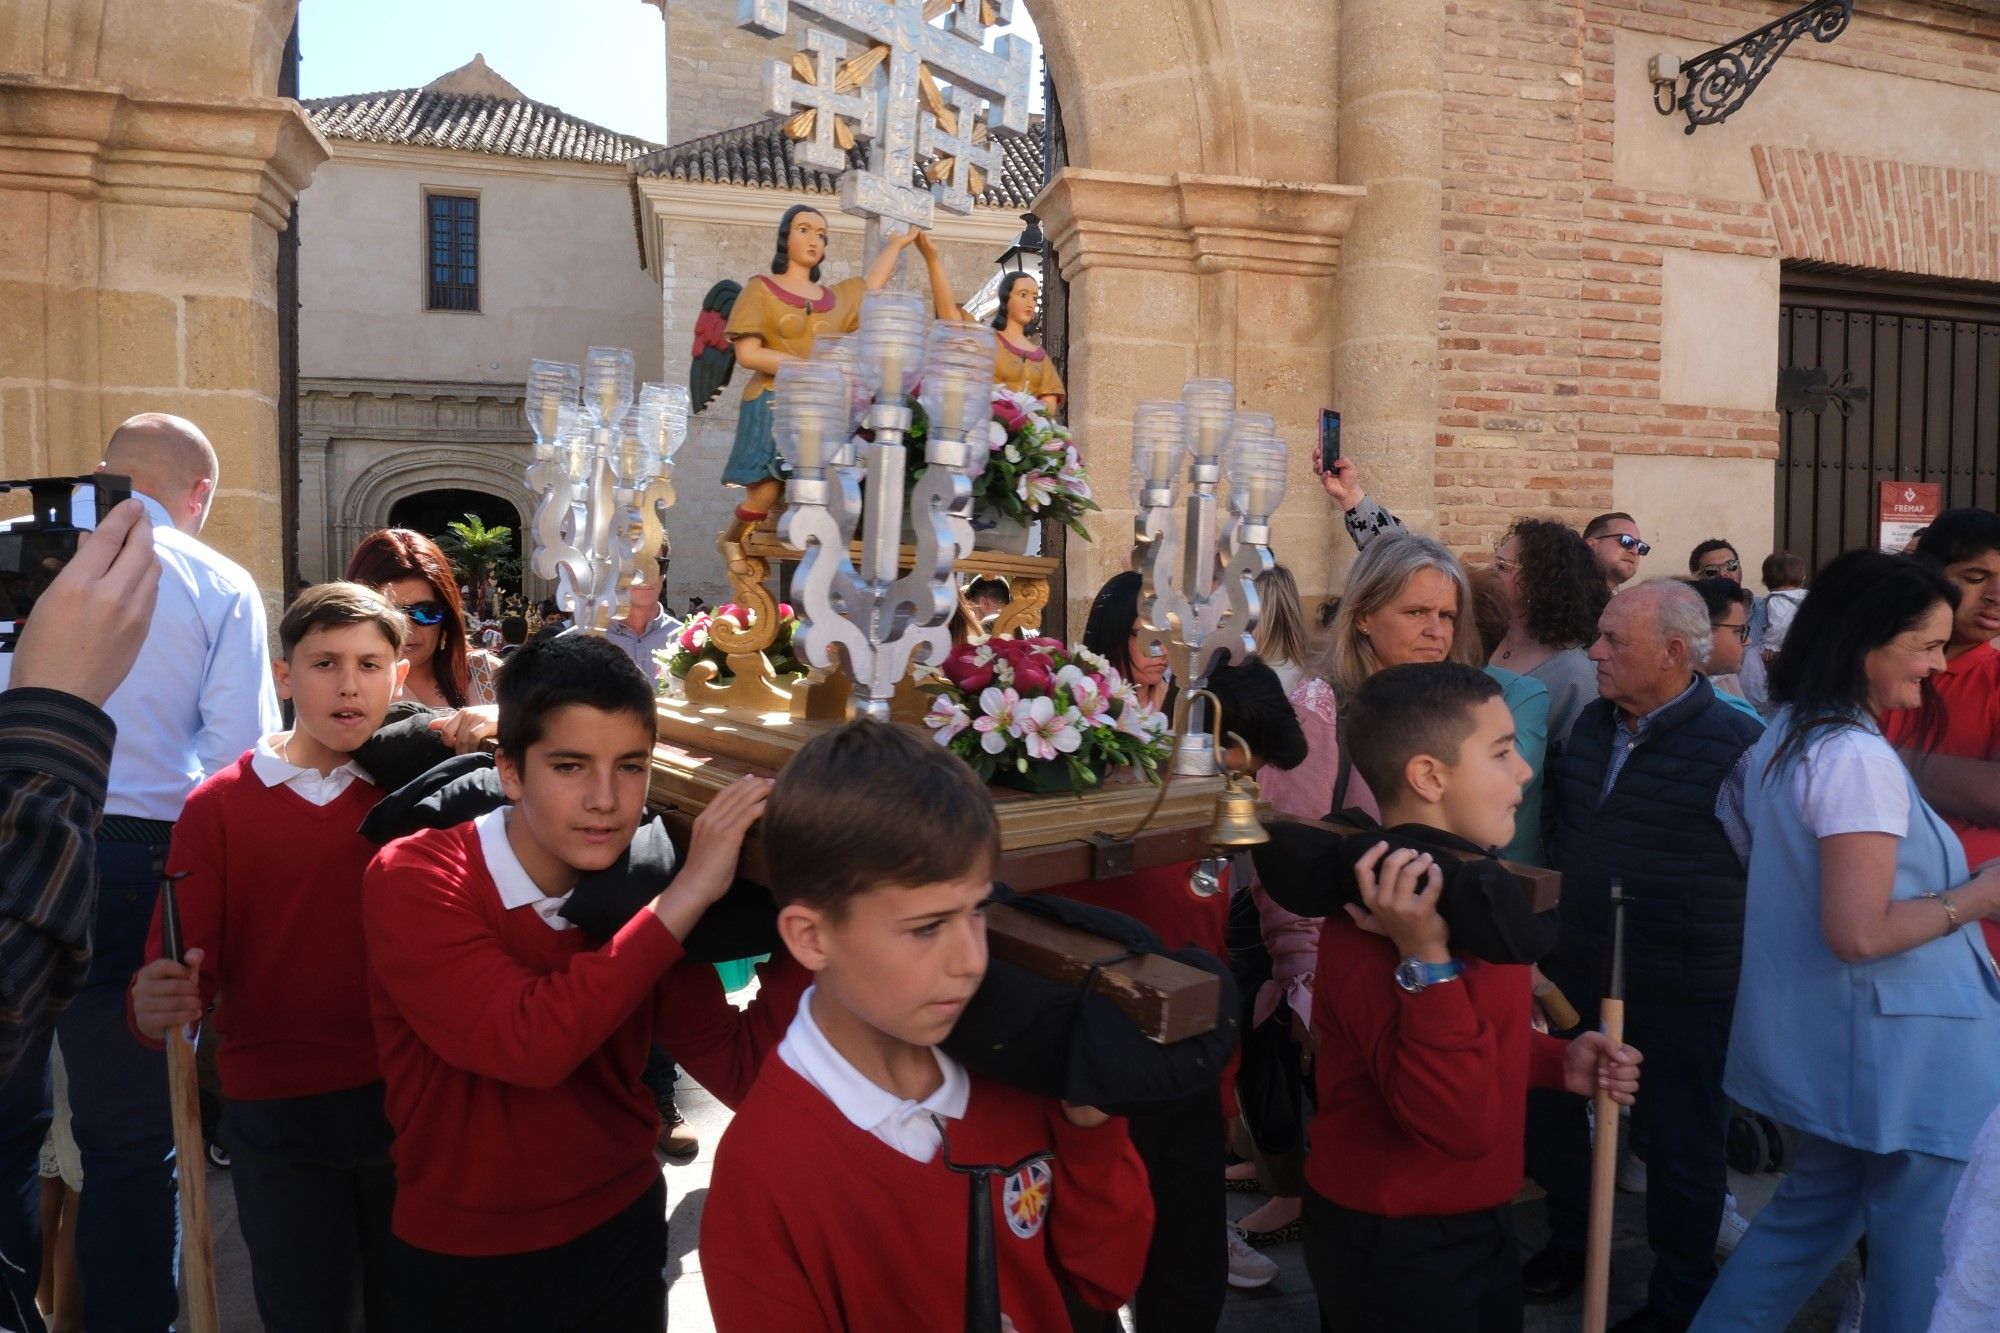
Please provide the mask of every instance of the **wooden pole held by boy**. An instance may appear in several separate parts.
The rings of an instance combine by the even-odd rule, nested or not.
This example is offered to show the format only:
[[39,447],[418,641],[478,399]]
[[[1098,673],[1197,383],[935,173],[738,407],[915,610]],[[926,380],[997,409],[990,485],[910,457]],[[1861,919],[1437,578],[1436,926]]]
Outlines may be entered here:
[[[1588,1219],[1583,1318],[1583,1333],[1605,1333],[1608,1311],[1612,1230],[1619,1136],[1619,1107],[1611,1091],[1601,1088],[1594,1095],[1594,1134],[1591,1189]],[[1621,880],[1613,879],[1609,888],[1613,914],[1613,940],[1609,985],[1600,1007],[1601,1029],[1615,1046],[1623,1042],[1624,1010],[1624,893]]]
[[[205,1172],[206,1158],[200,1108],[196,1052],[183,1027],[175,1026],[165,1033],[169,1099],[176,1154],[178,1190],[181,1214],[184,1279],[189,1333],[221,1333],[215,1280]],[[162,956],[180,964],[185,960],[174,885],[184,874],[162,875],[160,890]]]

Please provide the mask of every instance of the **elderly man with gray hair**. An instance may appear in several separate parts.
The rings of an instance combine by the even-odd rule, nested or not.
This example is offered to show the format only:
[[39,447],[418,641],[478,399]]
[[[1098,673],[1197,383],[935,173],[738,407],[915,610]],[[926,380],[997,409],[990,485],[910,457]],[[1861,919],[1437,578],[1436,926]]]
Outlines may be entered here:
[[[1654,580],[1625,591],[1606,606],[1589,657],[1596,664],[1600,698],[1585,707],[1548,777],[1554,829],[1550,864],[1563,873],[1560,941],[1542,967],[1594,1029],[1612,957],[1611,884],[1621,882],[1626,902],[1626,1039],[1647,1052],[1646,1094],[1634,1109],[1634,1133],[1645,1140],[1648,1236],[1656,1258],[1646,1306],[1615,1326],[1626,1333],[1685,1330],[1716,1276],[1715,1247],[1725,1200],[1728,1103],[1721,1085],[1741,955],[1748,843],[1742,803],[1748,754],[1763,725],[1718,699],[1701,669],[1711,651],[1711,619],[1699,595],[1678,580]],[[1529,1169],[1547,1192],[1552,1240],[1523,1270],[1524,1291],[1530,1301],[1561,1300],[1581,1280],[1589,1186],[1589,1134],[1581,1098],[1544,1093],[1529,1115]]]

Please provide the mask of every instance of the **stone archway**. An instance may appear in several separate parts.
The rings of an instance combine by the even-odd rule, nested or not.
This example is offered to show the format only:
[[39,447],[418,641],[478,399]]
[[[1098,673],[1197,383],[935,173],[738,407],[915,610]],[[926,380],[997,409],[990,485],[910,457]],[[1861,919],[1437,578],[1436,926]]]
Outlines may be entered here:
[[[1337,261],[1366,190],[1341,180],[1337,54],[1354,10],[1376,11],[1370,0],[1317,0],[1276,8],[1249,0],[1030,0],[1060,108],[1068,163],[1035,202],[1068,291],[1068,410],[1107,509],[1092,522],[1095,543],[1071,543],[1066,550],[1070,623],[1075,626],[1098,585],[1126,562],[1130,420],[1138,400],[1177,398],[1183,381],[1196,375],[1232,378],[1244,407],[1272,412],[1292,446],[1292,496],[1276,516],[1274,545],[1287,552],[1308,597],[1330,590],[1342,558],[1337,521],[1313,482],[1309,458],[1320,408],[1335,405]],[[1428,510],[1428,484],[1415,517]]]
[[490,494],[510,505],[525,523],[533,515],[535,502],[522,480],[521,461],[491,448],[407,446],[368,465],[347,489],[334,508],[335,519],[330,533],[327,554],[330,577],[361,538],[387,524],[396,502],[433,490],[472,490]]

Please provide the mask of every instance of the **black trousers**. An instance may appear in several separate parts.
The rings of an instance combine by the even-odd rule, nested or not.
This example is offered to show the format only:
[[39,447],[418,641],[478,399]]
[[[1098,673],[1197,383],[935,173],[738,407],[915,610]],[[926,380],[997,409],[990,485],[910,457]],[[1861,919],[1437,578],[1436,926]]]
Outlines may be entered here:
[[383,1112],[384,1085],[378,1082],[359,1088],[300,1098],[227,1101],[218,1132],[232,1159],[231,1180],[251,1267],[254,1297],[262,1324],[273,1333],[358,1333],[392,1326],[388,1303],[388,1262],[395,1183],[389,1148],[393,1132]]
[[[1691,1320],[1716,1279],[1715,1244],[1727,1188],[1726,1143],[1729,1107],[1722,1085],[1733,1003],[1664,1005],[1633,1002],[1627,1005],[1624,1037],[1645,1056],[1632,1121],[1635,1138],[1644,1138],[1647,1173],[1646,1212],[1648,1239],[1655,1257],[1647,1303],[1662,1316]],[[1590,1142],[1585,1100],[1563,1092],[1531,1090],[1527,1137],[1527,1171],[1546,1191],[1552,1245],[1581,1254],[1586,1245],[1590,1174]],[[1594,1027],[1597,1014],[1587,1012],[1583,1024]]]
[[[1215,1333],[1227,1292],[1226,1197],[1223,1183],[1224,1133],[1219,1085],[1171,1107],[1129,1117],[1129,1135],[1147,1170],[1156,1218],[1141,1283],[1131,1304],[1136,1328],[1145,1333]],[[1115,1331],[1120,1326],[1116,1315],[1105,1315],[1069,1300],[1074,1329]]]
[[658,1177],[634,1203],[595,1228],[561,1245],[525,1253],[472,1257],[443,1255],[394,1240],[392,1259],[395,1328],[410,1333],[659,1333],[665,1317],[664,1269],[667,1245],[664,1183]]
[[1458,1215],[1391,1218],[1353,1211],[1327,1201],[1308,1186],[1303,1197],[1303,1251],[1317,1296],[1323,1328],[1331,1333],[1517,1333],[1524,1327],[1519,1262],[1509,1206]]

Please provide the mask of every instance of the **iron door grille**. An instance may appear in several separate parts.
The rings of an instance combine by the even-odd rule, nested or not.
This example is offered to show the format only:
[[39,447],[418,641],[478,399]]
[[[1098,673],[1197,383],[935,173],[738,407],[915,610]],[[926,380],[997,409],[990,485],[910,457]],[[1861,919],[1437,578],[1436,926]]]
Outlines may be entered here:
[[1810,380],[1828,385],[1802,404],[1781,394],[1781,435],[1776,524],[1781,546],[1802,555],[1814,570],[1842,551],[1877,544],[1879,482],[1924,481],[1941,483],[1945,507],[1995,507],[2000,487],[2000,298],[1950,291],[1937,284],[1908,285],[1788,272],[1781,308],[1780,367],[1811,371]]

